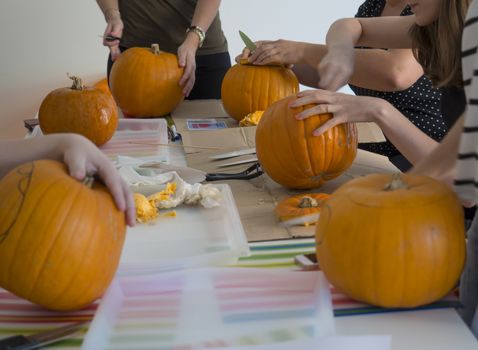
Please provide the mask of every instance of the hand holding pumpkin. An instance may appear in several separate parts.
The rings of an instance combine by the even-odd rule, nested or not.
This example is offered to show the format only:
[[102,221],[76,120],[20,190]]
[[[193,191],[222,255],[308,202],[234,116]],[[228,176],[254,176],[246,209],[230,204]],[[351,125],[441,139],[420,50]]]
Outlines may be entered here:
[[314,130],[313,135],[318,136],[322,134],[331,128],[337,125],[350,122],[377,122],[381,110],[381,106],[387,102],[378,98],[363,96],[358,96],[323,90],[308,90],[297,93],[297,98],[288,107],[295,108],[312,104],[316,104],[316,106],[311,108],[306,109],[295,115],[295,119],[302,120],[308,118],[314,115],[326,113],[332,113],[333,117],[324,123],[318,128]]
[[[135,222],[135,209],[131,191],[122,180],[113,165],[105,155],[101,152],[87,139],[80,135],[74,134],[53,134],[45,136],[27,139],[0,141],[0,179],[15,167],[21,164],[39,159],[48,159],[62,161],[67,165],[70,176],[82,181],[87,174],[97,173],[108,188],[114,198],[117,208],[126,213],[126,221],[131,227]],[[10,151],[14,149],[14,154]]]
[[178,84],[184,89],[182,91],[184,96],[188,96],[191,91],[193,87],[195,82],[196,60],[196,53],[198,46],[198,38],[196,34],[191,32],[187,36],[184,42],[179,47],[177,52],[178,58],[178,62],[180,67],[184,68],[183,74]]
[[88,175],[93,174],[97,174],[108,188],[115,201],[117,208],[125,213],[126,217],[126,221],[129,226],[134,226],[136,221],[133,195],[130,189],[120,176],[109,159],[90,142],[85,138],[75,134],[71,134],[59,139],[57,149],[61,150],[62,154],[60,157],[68,167],[70,175],[78,180],[82,180]]
[[292,41],[280,39],[275,41],[261,41],[256,43],[257,49],[253,52],[252,52],[248,58],[249,63],[257,65],[283,65],[288,66],[299,62],[299,57],[301,50],[300,43]]

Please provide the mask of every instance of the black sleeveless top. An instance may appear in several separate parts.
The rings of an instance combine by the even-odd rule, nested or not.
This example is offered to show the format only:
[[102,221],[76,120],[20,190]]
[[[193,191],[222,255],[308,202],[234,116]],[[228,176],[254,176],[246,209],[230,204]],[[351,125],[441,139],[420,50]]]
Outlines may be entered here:
[[[386,100],[401,112],[405,116],[417,127],[436,141],[440,141],[445,135],[449,128],[446,124],[442,115],[441,100],[442,93],[441,89],[433,88],[431,81],[426,76],[421,76],[414,84],[407,89],[402,91],[386,92],[372,90],[352,85],[349,87],[354,91],[356,95],[378,97]],[[384,142],[364,143],[359,144],[359,148],[387,156],[392,162],[403,171],[408,169],[410,165],[389,140]],[[367,0],[359,7],[356,17],[380,17],[385,5],[386,0]],[[412,15],[411,9],[407,6],[401,13],[402,16]],[[394,161],[397,157],[402,159],[398,162]]]

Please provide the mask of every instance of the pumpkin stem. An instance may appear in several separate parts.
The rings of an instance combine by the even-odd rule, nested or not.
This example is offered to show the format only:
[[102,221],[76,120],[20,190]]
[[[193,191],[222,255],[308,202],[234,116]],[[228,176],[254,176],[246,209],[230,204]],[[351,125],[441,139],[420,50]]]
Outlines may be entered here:
[[92,188],[93,184],[95,180],[93,175],[89,174],[85,176],[85,177],[82,181],[83,184],[89,188]]
[[385,191],[392,191],[400,189],[407,189],[410,187],[401,179],[400,174],[401,173],[395,173],[392,176],[392,178],[391,182],[387,184],[384,188]]
[[159,55],[161,51],[160,52],[159,45],[160,44],[155,43],[151,45],[151,52],[156,55]]
[[82,79],[79,77],[75,76],[71,76],[67,73],[68,78],[72,80],[73,82],[73,86],[72,84],[71,89],[76,90],[83,90],[84,88],[84,84],[83,86]]
[[302,197],[298,206],[300,207],[298,208],[308,208],[317,207],[319,206],[319,202],[315,199],[309,196],[305,196],[303,197]]

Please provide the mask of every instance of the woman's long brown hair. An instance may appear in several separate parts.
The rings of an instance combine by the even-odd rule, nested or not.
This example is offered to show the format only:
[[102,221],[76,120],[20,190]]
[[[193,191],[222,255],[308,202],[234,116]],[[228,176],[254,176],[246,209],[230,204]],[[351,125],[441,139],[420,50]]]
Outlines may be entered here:
[[472,0],[443,0],[440,9],[438,19],[431,24],[426,26],[419,26],[415,24],[410,30],[410,34],[412,38],[412,46],[415,58],[422,66],[426,74],[431,80],[436,87],[449,86],[462,86],[461,58],[461,38],[466,14],[468,7]]

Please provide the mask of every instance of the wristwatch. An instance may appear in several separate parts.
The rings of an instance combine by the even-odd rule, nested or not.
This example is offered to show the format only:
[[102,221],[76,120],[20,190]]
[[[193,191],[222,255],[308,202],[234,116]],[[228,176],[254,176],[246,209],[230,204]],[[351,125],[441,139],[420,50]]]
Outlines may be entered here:
[[194,25],[191,26],[186,29],[186,33],[193,32],[199,37],[199,40],[198,47],[200,47],[202,46],[205,39],[206,35],[204,31],[201,27]]

